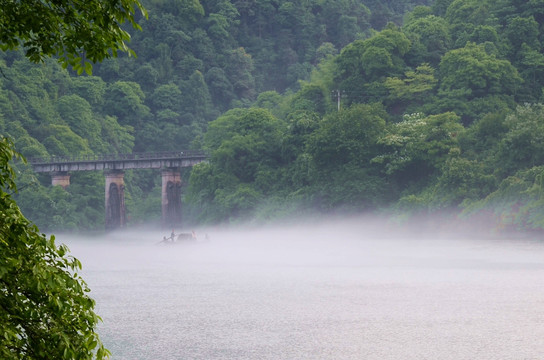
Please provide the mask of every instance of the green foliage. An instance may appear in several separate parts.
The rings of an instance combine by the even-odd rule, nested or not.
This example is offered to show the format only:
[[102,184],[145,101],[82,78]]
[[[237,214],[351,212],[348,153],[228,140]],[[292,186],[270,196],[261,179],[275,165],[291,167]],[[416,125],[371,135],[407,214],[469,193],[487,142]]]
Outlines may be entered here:
[[233,84],[233,89],[235,94],[242,99],[247,98],[252,99],[255,94],[255,85],[252,73],[254,66],[252,56],[246,52],[244,48],[240,47],[231,51],[227,68],[230,77],[237,79]]
[[150,100],[154,108],[163,111],[167,109],[178,113],[181,111],[180,100],[182,95],[181,91],[177,85],[171,84],[166,84],[168,85],[163,85],[156,88],[153,93]]
[[[142,23],[145,31],[132,33],[131,46],[139,55],[139,59],[109,58],[93,67],[94,76],[75,78],[48,60],[40,67],[29,65],[18,52],[2,54],[3,68],[8,76],[0,85],[0,108],[5,117],[14,120],[5,126],[16,138],[21,150],[27,155],[98,154],[114,152],[177,150],[199,144],[209,122],[231,107],[248,107],[258,98],[255,106],[268,108],[278,118],[294,112],[306,112],[315,125],[316,112],[323,115],[334,107],[330,97],[333,73],[333,55],[352,40],[370,35],[369,9],[357,1],[271,2],[169,0],[146,2],[151,14],[149,21]],[[281,94],[287,88],[298,89],[300,77],[307,79],[321,59],[318,75],[320,84],[302,84],[303,91],[292,97]],[[267,182],[262,179],[282,177],[267,163],[247,178],[254,178],[263,188]],[[283,161],[302,152],[305,141],[293,137],[298,153],[289,156],[285,143],[280,144],[276,156]],[[257,94],[266,89],[277,89],[276,96],[265,100]],[[295,106],[298,110],[288,110],[292,99]],[[53,192],[53,202],[63,195]],[[139,14],[133,14],[135,20],[140,20]],[[52,218],[49,224],[60,223]],[[47,190],[39,189],[35,196]]]
[[[112,56],[116,56],[118,50],[133,54],[126,44],[131,35],[122,27],[125,21],[129,22],[135,29],[140,29],[135,17],[137,8],[144,16],[148,15],[138,0],[120,0],[114,4],[104,5],[101,1],[95,0],[80,2],[56,1],[33,1],[15,2],[11,1],[3,3],[0,15],[0,49],[4,51],[20,48],[24,48],[26,57],[33,62],[43,62],[45,57],[56,55],[64,67],[71,66],[80,74],[84,71],[89,75],[92,70],[91,62],[101,61]],[[13,19],[25,19],[18,21],[13,21]]]
[[364,41],[360,40],[354,42],[345,47],[336,59],[336,63],[337,67],[335,77],[335,81],[338,85],[340,89],[345,90],[349,99],[353,102],[359,102],[367,100],[362,96],[368,96],[373,93],[380,97],[379,91],[372,91],[372,88],[377,88],[381,87],[381,82],[385,77],[400,75],[405,71],[405,63],[403,57],[410,49],[411,43],[409,39],[398,29],[391,25],[390,27]]
[[328,96],[326,89],[322,86],[315,84],[303,84],[300,90],[292,98],[289,108],[293,111],[301,110],[315,112],[321,115],[323,115],[330,110],[332,105],[330,96]]
[[504,135],[508,129],[504,123],[504,121],[507,111],[499,113],[490,113],[486,115],[472,124],[466,130],[459,138],[460,147],[466,157],[482,162],[486,166],[488,173],[494,173],[495,164],[492,163],[497,154],[500,140]]
[[94,76],[87,76],[83,77],[77,77],[71,78],[70,87],[74,92],[76,94],[85,99],[90,104],[93,106],[99,106],[103,104],[107,85],[102,78]]
[[254,107],[267,109],[274,114],[278,109],[284,99],[280,94],[275,91],[268,91],[260,94],[253,105]]
[[21,174],[21,179],[19,183],[20,190],[14,197],[22,211],[41,229],[48,232],[57,231],[72,232],[93,230],[104,226],[104,178],[102,174],[85,172],[71,174],[71,185],[64,189],[59,186],[50,186],[51,177],[42,175],[38,177],[44,182],[38,182],[30,169],[17,167]]
[[319,176],[326,176],[327,181],[317,181],[312,190],[313,206],[318,210],[326,212],[339,210],[343,211],[356,212],[375,210],[386,203],[390,196],[389,189],[389,184],[377,172],[370,168],[366,168],[350,163],[340,167],[331,172],[325,171],[320,172]]
[[508,24],[505,30],[505,35],[509,43],[509,50],[515,54],[519,52],[524,44],[530,48],[536,49],[540,48],[540,43],[538,38],[539,34],[539,25],[533,17],[524,18],[520,17],[514,17]]
[[[315,121],[310,114],[300,113],[293,119],[291,144],[297,148],[306,147],[295,159],[288,173],[288,181],[292,184],[294,193],[305,187],[309,189],[305,200],[310,202],[316,209],[327,211],[337,208],[352,210],[372,209],[385,202],[387,183],[369,161],[380,151],[377,144],[378,138],[383,135],[387,115],[382,106],[378,104],[366,105],[360,104],[338,112],[329,114],[319,122]],[[298,137],[303,139],[300,145],[294,141]]]
[[133,135],[134,131],[133,127],[129,125],[121,126],[115,117],[105,116],[104,118],[100,118],[99,120],[101,124],[101,137],[105,143],[109,145],[108,149],[104,152],[108,153],[131,154],[134,147],[134,143],[135,139]]
[[92,153],[87,140],[74,133],[68,125],[51,125],[47,126],[42,126],[37,130],[40,137],[44,139],[42,142],[52,155],[58,155],[62,156],[90,154]]
[[503,174],[512,172],[513,170],[521,168],[530,168],[544,163],[544,140],[542,137],[544,134],[544,105],[540,104],[529,105],[519,105],[514,112],[506,117],[504,124],[508,130],[501,139],[497,159],[500,163],[500,168]]
[[48,155],[48,153],[44,145],[37,140],[27,135],[18,138],[15,144],[18,149],[20,149],[20,153],[24,156],[28,158],[33,157],[44,157]]
[[378,138],[382,135],[385,128],[385,119],[387,116],[381,105],[376,104],[370,105],[355,105],[345,110],[335,113],[329,115],[319,124],[319,128],[313,133],[311,138],[308,143],[308,151],[314,158],[318,166],[329,167],[334,167],[340,164],[354,163],[362,165],[367,164],[376,154],[376,143]]
[[494,55],[488,54],[483,46],[472,43],[468,43],[464,48],[452,50],[445,54],[440,63],[440,71],[442,76],[441,89],[445,94],[458,89],[462,89],[467,92],[467,98],[481,97],[485,95],[494,94],[514,94],[522,81],[516,70],[508,60],[497,59]]
[[392,113],[405,113],[424,104],[428,97],[436,87],[438,81],[434,74],[434,69],[428,64],[423,64],[417,67],[415,71],[407,71],[402,79],[397,77],[387,77],[383,85],[390,91],[389,99],[391,102],[390,108]]
[[443,18],[429,14],[429,15],[422,17],[413,14],[413,20],[409,21],[403,28],[403,30],[412,42],[412,47],[408,56],[415,58],[409,62],[417,63],[427,62],[435,66],[439,63],[440,59],[451,46],[451,38],[447,22]]
[[208,84],[208,88],[213,101],[220,109],[225,110],[231,102],[236,96],[234,93],[234,89],[232,83],[227,77],[223,69],[215,67],[210,68],[205,76],[206,82]]
[[104,109],[107,114],[116,116],[119,122],[124,125],[131,125],[133,126],[138,124],[149,116],[149,108],[144,104],[145,96],[138,83],[132,82],[118,81],[107,87],[105,95]]
[[477,26],[485,25],[493,20],[490,16],[490,0],[454,0],[448,7],[444,16],[450,25],[452,37],[456,47],[463,47],[466,43],[468,39],[467,38]]
[[127,217],[127,223],[131,226],[135,224],[159,224],[161,215],[161,187],[160,178],[155,170],[129,170],[125,172],[125,202]]
[[426,117],[421,114],[415,114],[408,116],[401,122],[390,125],[387,132],[379,141],[384,145],[385,153],[376,156],[372,161],[383,165],[386,174],[393,175],[407,183],[413,181],[427,181],[430,175],[436,173],[451,154],[458,151],[458,136],[465,130],[459,121],[459,117],[452,113],[445,113]]
[[67,255],[69,251],[65,245],[57,246],[53,235],[49,238],[39,232],[38,228],[24,217],[8,191],[16,191],[13,168],[8,163],[18,155],[13,149],[13,144],[3,137],[0,141],[0,249],[2,254],[0,261],[0,323],[3,333],[0,339],[0,356],[4,359],[100,359],[107,358],[109,353],[103,346],[95,329],[100,319],[94,312],[95,303],[88,295],[89,290],[86,284],[77,273],[81,268],[81,263],[76,259]]
[[190,22],[194,22],[198,20],[204,14],[204,10],[202,6],[198,0],[168,0],[164,1],[159,2],[161,3],[163,9],[168,11],[175,15],[177,15],[184,19],[184,21]]
[[203,223],[210,222],[219,222],[224,221],[226,216],[223,208],[219,207],[215,199],[218,189],[233,189],[238,183],[237,179],[232,175],[219,171],[216,167],[209,163],[202,163],[194,166],[191,172],[190,182],[185,197],[186,202],[191,205],[189,212],[191,212],[190,216]]
[[223,171],[236,177],[242,182],[252,182],[263,166],[272,166],[280,160],[280,149],[283,124],[271,115],[267,110],[261,109],[236,109],[210,123],[208,130],[204,138],[204,143],[211,151],[212,161]]
[[248,109],[234,109],[210,123],[208,130],[204,137],[204,144],[211,153],[210,163],[197,166],[192,170],[187,198],[190,202],[208,212],[209,218],[218,219],[247,215],[257,205],[263,194],[269,193],[273,190],[267,180],[281,161],[281,137],[285,130],[285,126],[265,109],[255,108]]
[[506,178],[501,182],[496,190],[490,193],[484,199],[469,204],[464,211],[465,216],[488,212],[493,214],[494,221],[498,230],[510,229],[519,230],[541,229],[544,228],[544,219],[542,210],[544,209],[544,201],[542,197],[543,191],[543,181],[544,169],[541,165],[517,172],[513,175]]
[[232,221],[240,221],[249,215],[256,207],[261,197],[258,191],[248,184],[239,184],[232,189],[218,189],[214,201],[222,211],[222,218]]
[[444,16],[446,13],[447,9],[449,6],[453,1],[454,0],[435,0],[433,3],[431,8],[434,14],[438,16]]
[[67,95],[60,97],[56,104],[59,115],[70,128],[71,130],[84,139],[87,139],[90,147],[100,153],[104,153],[106,150],[100,136],[101,124],[94,118],[90,104],[84,99],[76,95]]
[[[541,164],[539,105],[516,106],[543,101],[544,69],[542,50],[542,6],[534,1],[443,0],[429,1],[323,1],[296,1],[278,0],[240,1],[148,0],[151,18],[143,24],[145,31],[132,34],[131,44],[140,58],[110,58],[94,67],[94,76],[75,78],[52,60],[38,66],[28,63],[21,52],[0,53],[0,65],[6,76],[0,78],[0,132],[13,136],[20,151],[29,156],[92,153],[175,150],[205,147],[211,154],[210,163],[193,169],[183,211],[202,221],[235,221],[235,214],[263,219],[311,209],[352,211],[387,206],[428,210],[466,207],[494,193],[501,182]],[[100,190],[92,189],[89,199],[75,191],[77,186],[91,187],[92,177],[76,176],[73,190],[48,189],[46,177],[40,177],[43,187],[33,186],[35,198],[58,209],[44,208],[41,214],[29,212],[41,224],[58,224],[64,228],[88,225],[77,216],[61,219],[59,214],[88,206],[95,212]],[[160,216],[156,191],[151,174],[127,176],[127,204],[136,221]],[[32,204],[31,191],[19,194],[24,210]],[[86,215],[99,225],[104,218],[90,212]]]
[[210,111],[211,105],[211,99],[208,87],[205,82],[203,74],[197,70],[188,79],[181,84],[183,96],[179,101],[181,107],[185,113],[184,116],[184,123],[188,125],[192,123],[201,124],[206,123],[213,118],[213,115],[219,115]]
[[435,208],[444,208],[453,207],[479,200],[494,190],[496,186],[496,177],[488,173],[484,164],[458,156],[452,156],[445,161],[441,169],[441,173],[434,188],[433,197],[429,204]]
[[[28,155],[44,155],[48,154],[71,155],[91,153],[91,148],[103,151],[106,147],[98,135],[101,125],[93,114],[91,106],[101,105],[101,94],[97,91],[88,91],[89,101],[75,94],[67,94],[70,87],[68,73],[45,59],[54,55],[64,68],[70,66],[79,74],[92,72],[92,63],[116,56],[119,50],[134,54],[125,44],[131,37],[122,25],[126,22],[139,29],[134,11],[138,9],[146,16],[146,12],[137,0],[122,0],[106,3],[102,1],[3,1],[0,11],[0,51],[23,49],[30,62],[45,63],[40,67],[27,64],[13,51],[1,54],[0,68],[4,81],[0,81],[0,131],[17,135],[17,142]],[[88,295],[89,289],[77,272],[82,269],[79,261],[67,255],[68,249],[65,245],[57,246],[53,235],[49,238],[24,216],[11,195],[17,190],[10,161],[21,156],[14,150],[12,141],[0,135],[0,269],[0,358],[5,359],[101,359],[110,357],[95,330],[100,319],[94,312],[95,303]],[[49,215],[49,225],[70,229],[81,225],[70,220],[85,209],[97,209],[91,195],[85,201],[65,199],[71,195],[56,187],[50,202],[31,203],[44,193],[35,190],[29,204],[34,208],[53,203],[57,212],[42,212]],[[89,223],[82,226],[94,226],[101,212],[95,211],[93,216],[85,216]],[[10,124],[6,124],[3,116],[9,116]],[[76,92],[82,88],[75,83]]]

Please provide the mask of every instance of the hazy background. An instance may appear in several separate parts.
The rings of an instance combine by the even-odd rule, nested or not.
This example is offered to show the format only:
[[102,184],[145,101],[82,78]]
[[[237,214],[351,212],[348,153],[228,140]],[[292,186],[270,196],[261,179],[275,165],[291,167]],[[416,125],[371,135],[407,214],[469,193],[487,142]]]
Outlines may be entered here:
[[83,263],[83,275],[92,290],[90,295],[97,300],[97,310],[104,320],[98,330],[115,359],[485,359],[538,359],[544,351],[544,267],[542,263],[544,244],[536,238],[474,238],[418,231],[416,226],[410,230],[378,231],[384,225],[375,219],[354,218],[346,221],[308,223],[298,226],[243,229],[196,229],[201,239],[207,232],[210,242],[163,246],[155,244],[170,232],[122,232],[94,238],[59,237]]

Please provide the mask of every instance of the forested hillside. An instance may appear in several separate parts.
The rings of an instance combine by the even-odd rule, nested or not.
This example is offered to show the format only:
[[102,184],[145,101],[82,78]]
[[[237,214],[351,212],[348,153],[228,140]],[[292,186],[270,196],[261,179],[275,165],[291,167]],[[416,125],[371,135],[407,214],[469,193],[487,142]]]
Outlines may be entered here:
[[[544,167],[544,107],[540,105],[544,75],[543,37],[544,5],[534,2],[475,0],[399,1],[314,0],[294,2],[279,0],[241,1],[156,0],[144,2],[150,19],[141,21],[143,32],[134,32],[130,46],[139,56],[110,59],[94,66],[93,76],[75,76],[52,60],[38,66],[28,64],[20,52],[0,53],[0,132],[14,138],[18,150],[28,157],[54,155],[119,153],[203,148],[211,154],[210,162],[183,174],[188,184],[184,197],[186,216],[204,223],[247,220],[264,221],[305,213],[339,211],[349,212],[393,210],[409,214],[446,210],[466,216],[484,216],[502,227],[544,228],[541,196]],[[104,227],[103,175],[96,173],[74,173],[68,190],[49,187],[49,177],[33,175],[30,169],[21,167],[19,203],[25,214],[45,230],[92,229]],[[160,178],[149,172],[127,172],[126,204],[132,223],[157,220],[160,215]]]

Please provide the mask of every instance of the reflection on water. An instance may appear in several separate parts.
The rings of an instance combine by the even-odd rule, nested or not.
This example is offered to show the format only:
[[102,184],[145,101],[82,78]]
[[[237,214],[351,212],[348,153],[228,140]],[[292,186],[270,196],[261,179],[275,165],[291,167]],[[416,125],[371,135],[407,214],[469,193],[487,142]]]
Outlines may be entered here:
[[84,264],[83,274],[97,302],[97,311],[104,321],[99,331],[114,360],[167,359],[540,359],[544,350],[544,245],[538,241],[439,239],[429,236],[417,239],[366,232],[362,226],[352,227],[324,226],[319,227],[233,232],[210,232],[211,242],[173,246],[155,246],[164,233],[115,234],[103,239],[79,239],[59,237]]

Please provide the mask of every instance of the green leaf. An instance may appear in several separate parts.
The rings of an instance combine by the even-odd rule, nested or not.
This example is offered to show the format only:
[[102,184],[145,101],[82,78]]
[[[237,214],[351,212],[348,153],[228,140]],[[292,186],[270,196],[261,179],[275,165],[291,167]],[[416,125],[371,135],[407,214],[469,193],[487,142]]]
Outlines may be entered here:
[[91,76],[92,74],[92,68],[93,68],[91,63],[89,62],[85,62],[85,71],[87,75]]

